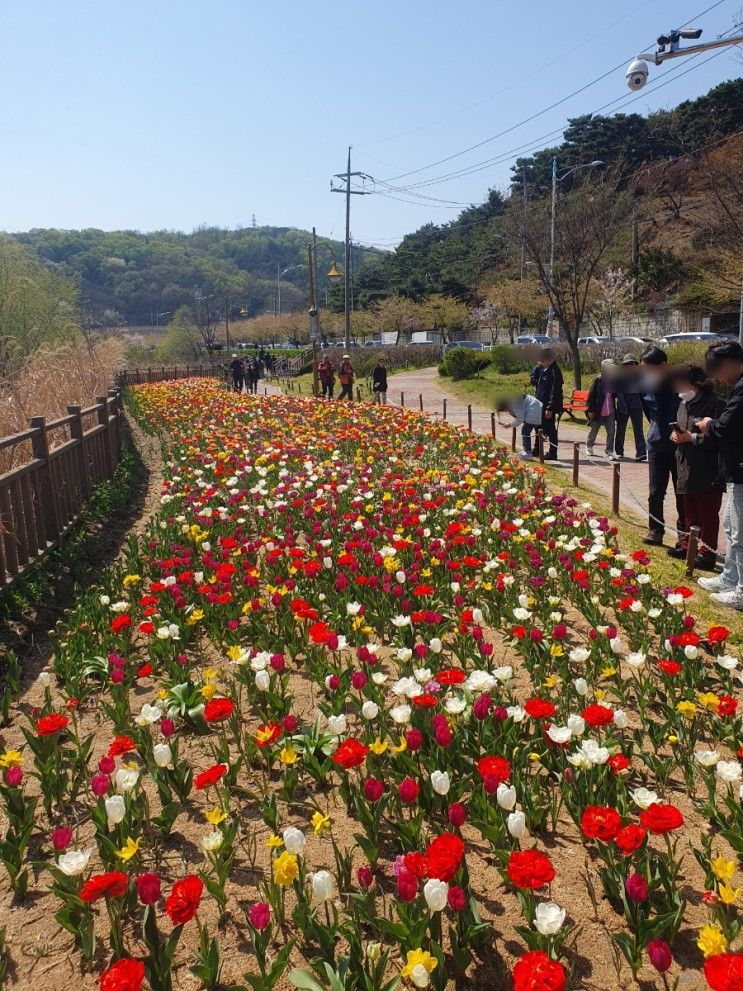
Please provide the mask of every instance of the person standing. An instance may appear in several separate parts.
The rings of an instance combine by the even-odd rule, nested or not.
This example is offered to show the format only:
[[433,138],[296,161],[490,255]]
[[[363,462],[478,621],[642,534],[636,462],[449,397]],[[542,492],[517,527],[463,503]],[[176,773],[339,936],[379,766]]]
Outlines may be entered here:
[[608,358],[601,361],[601,374],[595,378],[589,391],[586,414],[591,424],[586,445],[586,452],[589,457],[594,457],[593,447],[600,427],[604,426],[606,433],[605,458],[612,460],[618,460],[618,456],[614,452],[615,416],[616,408],[613,390],[613,371],[615,367],[612,359]]
[[[522,457],[526,459],[532,458],[532,443],[531,436],[533,431],[541,426],[541,416],[540,420],[535,423],[524,420],[521,432],[522,434]],[[543,370],[541,365],[537,363],[533,368],[530,374],[530,383],[533,388],[536,389]]]
[[632,380],[636,377],[639,364],[634,356],[627,354],[622,360],[622,376],[619,381],[615,395],[616,404],[614,452],[623,459],[627,424],[631,421],[635,446],[635,461],[640,462],[647,461],[647,448],[644,433],[644,424],[642,404],[638,390],[632,388]]
[[666,353],[659,347],[654,346],[647,349],[642,356],[646,390],[641,395],[642,406],[650,424],[647,437],[649,480],[648,511],[649,518],[647,535],[643,538],[645,544],[662,547],[665,531],[664,501],[670,479],[676,496],[678,547],[686,529],[683,502],[677,490],[677,471],[676,448],[671,438],[672,424],[676,419],[680,398],[668,381],[668,361]]
[[540,351],[539,362],[541,370],[536,388],[536,398],[542,403],[543,415],[541,428],[544,436],[549,440],[549,449],[544,455],[545,460],[557,460],[558,430],[558,422],[563,410],[563,378],[562,373],[555,360],[554,353],[551,348],[544,348]]
[[[700,530],[701,547],[694,563],[695,568],[714,571],[716,564],[716,551],[719,529],[719,518],[723,488],[719,463],[717,439],[697,432],[697,423],[704,418],[718,418],[726,405],[715,393],[702,368],[694,365],[688,365],[674,373],[673,384],[678,389],[681,400],[677,415],[677,429],[672,430],[671,439],[676,445],[677,475],[677,490],[683,501],[686,527],[697,526]],[[668,552],[671,557],[686,558],[688,548],[688,533],[677,546]]]
[[354,373],[349,354],[344,354],[339,370],[339,380],[342,386],[338,399],[347,399],[353,402],[353,393]]
[[374,404],[386,404],[387,400],[387,372],[384,359],[380,357],[372,373],[372,387]]
[[727,503],[723,521],[723,527],[727,540],[725,563],[722,574],[718,577],[701,578],[698,583],[712,594],[711,599],[721,605],[743,610],[743,348],[735,341],[711,345],[707,352],[707,371],[718,381],[732,387],[732,393],[721,414],[717,418],[705,417],[697,422],[697,430],[702,434],[716,439],[719,444],[720,466],[727,491]]
[[246,386],[249,393],[253,394],[257,394],[258,378],[258,367],[256,361],[252,356],[245,361],[246,371]]
[[331,399],[333,398],[335,383],[335,367],[332,361],[325,355],[318,364],[318,375],[321,386],[321,394],[323,398]]
[[244,378],[243,361],[233,352],[230,366],[233,382],[234,391],[241,392],[243,387]]

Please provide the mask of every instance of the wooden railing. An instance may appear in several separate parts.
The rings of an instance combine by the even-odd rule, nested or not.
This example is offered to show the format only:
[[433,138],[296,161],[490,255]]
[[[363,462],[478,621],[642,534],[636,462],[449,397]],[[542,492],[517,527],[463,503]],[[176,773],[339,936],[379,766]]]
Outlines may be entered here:
[[175,366],[154,368],[121,370],[116,376],[116,384],[122,388],[130,385],[172,380],[176,379],[196,377],[213,377],[225,374],[225,368],[214,364],[206,365],[193,365]]
[[0,464],[6,460],[12,466],[0,475],[0,587],[16,578],[32,563],[51,549],[77,517],[95,485],[103,481],[112,479],[122,451],[122,406],[120,392],[111,389],[107,396],[97,397],[94,405],[84,408],[69,405],[67,415],[51,421],[41,417],[31,418],[28,429],[0,439]]

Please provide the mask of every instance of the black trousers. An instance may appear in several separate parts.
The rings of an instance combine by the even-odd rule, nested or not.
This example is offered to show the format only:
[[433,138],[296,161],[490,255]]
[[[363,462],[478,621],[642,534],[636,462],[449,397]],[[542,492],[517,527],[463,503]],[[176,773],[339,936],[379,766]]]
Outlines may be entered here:
[[677,526],[678,532],[685,532],[687,528],[685,518],[683,499],[676,491],[677,477],[677,464],[674,450],[656,449],[649,449],[648,454],[649,486],[648,507],[649,517],[649,530],[662,534],[665,530],[664,523],[664,501],[670,479],[676,496]]
[[342,388],[341,392],[338,397],[338,399],[343,399],[345,398],[352,401],[353,399],[353,383],[342,384]]
[[614,450],[619,456],[624,456],[625,439],[628,422],[632,423],[634,437],[636,457],[645,457],[647,453],[646,443],[643,431],[644,421],[642,409],[633,409],[628,412],[617,411],[615,415],[615,435]]
[[239,375],[233,373],[233,386],[236,391],[242,391],[243,385],[243,376]]
[[553,458],[557,456],[558,444],[558,424],[557,413],[548,418],[543,414],[542,423],[541,427],[545,440],[545,446],[544,455]]

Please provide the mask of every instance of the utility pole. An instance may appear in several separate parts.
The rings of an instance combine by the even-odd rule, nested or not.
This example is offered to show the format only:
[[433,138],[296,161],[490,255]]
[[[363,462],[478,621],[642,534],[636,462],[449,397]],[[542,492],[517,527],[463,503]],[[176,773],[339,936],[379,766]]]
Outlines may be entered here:
[[548,336],[552,337],[552,330],[554,310],[552,299],[552,294],[554,291],[554,281],[553,277],[554,271],[555,239],[556,210],[557,202],[557,157],[552,157],[552,184],[551,207],[550,234],[550,251],[549,274],[550,293],[547,322],[547,332]]
[[[527,173],[525,163],[522,168],[523,210],[523,227],[521,239],[520,270],[520,281],[523,287],[525,272],[525,242],[527,234],[528,218],[528,206]],[[521,334],[523,316],[522,318],[521,307],[519,307],[518,333]],[[496,335],[497,333],[497,323],[496,325]]]
[[740,302],[739,323],[739,342],[743,347],[743,278],[741,281],[741,298]]
[[637,291],[637,267],[639,252],[639,248],[638,227],[636,214],[633,210],[632,221],[631,244],[631,265],[632,269],[631,292],[631,299],[634,301]]
[[346,216],[344,284],[344,345],[347,351],[350,347],[351,337],[351,256],[350,231],[350,213],[351,195],[369,195],[370,190],[351,188],[351,181],[352,177],[373,181],[371,176],[361,172],[351,172],[351,146],[348,150],[347,168],[345,173],[336,174],[334,178],[342,180],[346,186],[333,187],[331,180],[331,192],[341,193],[345,194],[346,202]]
[[312,233],[313,237],[312,246],[312,276],[314,288],[313,299],[312,304],[316,312],[314,319],[315,340],[319,343],[321,336],[318,295],[319,290],[318,281],[317,258],[317,241],[316,228],[313,226]]
[[281,318],[281,295],[280,280],[281,276],[280,265],[280,260],[277,260],[277,285],[278,317]]
[[230,341],[229,318],[229,299],[226,297],[224,307],[225,320],[226,340],[226,345],[228,352],[230,349]]

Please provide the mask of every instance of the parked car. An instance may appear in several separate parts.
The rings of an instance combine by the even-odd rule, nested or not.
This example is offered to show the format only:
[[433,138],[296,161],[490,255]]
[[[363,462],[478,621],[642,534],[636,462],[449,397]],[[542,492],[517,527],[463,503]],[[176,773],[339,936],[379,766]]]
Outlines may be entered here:
[[710,332],[686,332],[669,334],[660,339],[659,343],[663,346],[671,345],[677,343],[694,342],[698,341],[707,342],[711,342],[720,339],[720,335]]
[[607,336],[596,335],[594,336],[580,337],[577,342],[579,346],[586,345],[603,345],[611,342],[612,339]]
[[654,339],[637,336],[619,336],[613,338],[614,342],[621,344],[635,345],[640,346],[647,346],[655,343]]
[[530,346],[539,345],[544,346],[556,343],[554,339],[546,335],[520,335],[515,338],[514,343],[517,346]]
[[475,351],[484,351],[484,346],[482,342],[476,341],[463,340],[449,343],[444,346],[444,353],[456,348],[463,348]]

